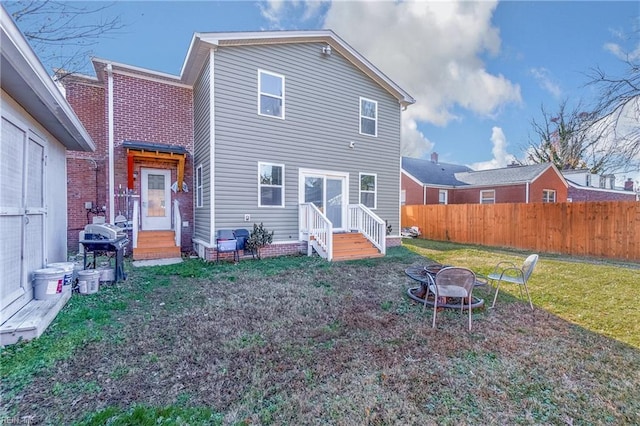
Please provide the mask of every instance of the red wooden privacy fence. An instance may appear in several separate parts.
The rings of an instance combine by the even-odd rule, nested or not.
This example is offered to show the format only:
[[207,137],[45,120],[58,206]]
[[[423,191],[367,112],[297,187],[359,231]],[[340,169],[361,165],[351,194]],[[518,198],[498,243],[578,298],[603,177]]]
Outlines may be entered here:
[[507,247],[543,252],[634,261],[640,261],[640,202],[614,201],[610,202],[539,203],[526,204],[522,203],[484,205],[474,204],[426,205],[411,205],[402,207],[402,227],[416,226],[420,228],[422,238],[490,246]]

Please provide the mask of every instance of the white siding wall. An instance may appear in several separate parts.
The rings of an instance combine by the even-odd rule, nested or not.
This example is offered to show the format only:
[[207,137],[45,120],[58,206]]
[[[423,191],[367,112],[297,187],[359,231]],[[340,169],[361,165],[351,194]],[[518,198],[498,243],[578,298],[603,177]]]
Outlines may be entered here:
[[[360,172],[377,174],[378,198],[376,214],[391,223],[396,235],[399,231],[400,145],[400,106],[397,100],[335,51],[329,58],[321,54],[322,43],[300,43],[296,44],[243,47],[220,47],[215,54],[215,164],[214,168],[216,228],[251,228],[252,224],[263,222],[268,229],[275,231],[274,241],[296,241],[298,237],[298,172],[300,168],[349,173],[349,203],[358,203]],[[285,76],[285,120],[258,115],[258,68]],[[285,165],[285,208],[258,207],[258,161]],[[378,137],[359,135],[359,102],[361,96],[378,102]],[[243,221],[244,213],[252,215],[249,223]],[[355,149],[349,149],[350,142],[355,142]]]

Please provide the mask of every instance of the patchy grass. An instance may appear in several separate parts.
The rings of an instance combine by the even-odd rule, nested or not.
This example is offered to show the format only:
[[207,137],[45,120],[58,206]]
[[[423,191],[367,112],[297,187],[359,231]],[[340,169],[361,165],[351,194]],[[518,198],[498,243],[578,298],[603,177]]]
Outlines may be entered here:
[[[640,276],[640,264],[622,266],[615,263],[580,261],[555,256],[543,257],[538,262],[528,285],[534,305],[580,326],[640,348],[640,310],[637,305]],[[481,247],[471,247],[457,244],[422,240],[408,240],[406,246],[413,251],[446,264],[464,265],[480,273],[488,274],[499,261],[510,261],[520,266],[528,253],[485,249]],[[513,297],[519,297],[519,287],[502,284],[496,306],[510,293]]]
[[[179,265],[129,269],[129,279],[89,296],[75,295],[41,339],[2,349],[2,419],[27,419],[38,424],[242,425],[267,424],[640,424],[640,348],[637,312],[630,309],[638,282],[639,269],[542,257],[529,286],[537,309],[533,313],[514,287],[503,286],[495,310],[477,309],[473,314],[473,332],[466,332],[466,318],[458,312],[441,311],[435,331],[430,325],[432,312],[409,300],[405,290],[414,285],[403,272],[408,266],[435,261],[469,267],[484,274],[499,260],[523,261],[525,254],[415,240],[410,240],[404,248],[392,248],[386,258],[330,264],[316,258],[294,257],[214,264],[192,259]],[[493,295],[491,288],[478,288],[473,294],[488,301]]]

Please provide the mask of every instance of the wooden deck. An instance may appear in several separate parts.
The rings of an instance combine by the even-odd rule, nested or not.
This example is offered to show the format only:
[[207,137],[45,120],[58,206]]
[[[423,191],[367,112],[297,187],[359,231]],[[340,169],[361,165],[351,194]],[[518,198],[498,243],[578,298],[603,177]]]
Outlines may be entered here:
[[58,313],[65,305],[72,295],[71,288],[63,292],[60,297],[54,300],[32,300],[4,323],[0,327],[0,345],[4,346],[17,343],[20,340],[30,340],[38,337],[42,334],[55,318]]

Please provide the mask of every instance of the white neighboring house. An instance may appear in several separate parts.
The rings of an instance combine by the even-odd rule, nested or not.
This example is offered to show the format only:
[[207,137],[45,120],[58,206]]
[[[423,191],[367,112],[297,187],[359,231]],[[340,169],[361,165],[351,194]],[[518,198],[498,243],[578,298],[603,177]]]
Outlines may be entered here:
[[67,197],[66,150],[95,151],[95,145],[68,103],[4,7],[0,6],[0,46],[1,52],[0,75],[1,85],[0,114],[0,271],[0,345],[13,344],[21,338],[28,339],[38,337],[44,330],[72,295],[68,290],[57,300],[33,300],[32,271],[45,267],[49,263],[67,261]]
[[561,172],[569,184],[568,191],[568,201],[578,202],[597,201],[637,201],[639,193],[634,188],[634,183],[631,178],[624,182],[624,188],[615,187],[616,178],[614,174],[604,175],[599,175],[591,173],[588,169],[576,169],[574,170],[562,170]]

